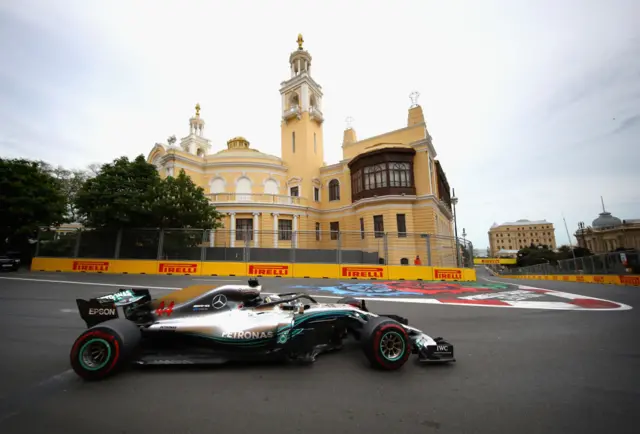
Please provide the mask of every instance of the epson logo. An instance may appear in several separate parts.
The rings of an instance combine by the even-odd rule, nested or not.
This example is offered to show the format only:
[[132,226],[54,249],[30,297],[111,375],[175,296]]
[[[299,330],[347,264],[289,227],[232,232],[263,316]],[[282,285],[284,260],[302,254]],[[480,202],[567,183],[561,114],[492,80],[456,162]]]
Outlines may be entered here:
[[243,332],[226,332],[222,333],[222,338],[243,339],[253,339],[268,338],[272,338],[274,335],[272,331],[266,332],[254,332],[247,331]]
[[89,309],[89,315],[116,315],[116,309],[114,308],[93,308]]

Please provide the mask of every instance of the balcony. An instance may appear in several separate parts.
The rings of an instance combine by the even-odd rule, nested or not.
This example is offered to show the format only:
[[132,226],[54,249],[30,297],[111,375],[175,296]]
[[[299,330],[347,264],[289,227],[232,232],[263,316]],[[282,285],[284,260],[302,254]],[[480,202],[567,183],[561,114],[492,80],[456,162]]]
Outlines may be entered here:
[[291,196],[284,195],[264,194],[225,193],[224,193],[206,194],[209,200],[215,204],[230,204],[247,203],[281,205],[299,206],[304,207],[308,206],[308,199],[303,197]]
[[310,118],[315,121],[319,123],[321,123],[324,121],[323,114],[318,108],[312,106],[309,109]]
[[295,105],[283,111],[283,120],[287,121],[294,118],[298,118],[299,119],[301,114],[300,107],[301,106]]

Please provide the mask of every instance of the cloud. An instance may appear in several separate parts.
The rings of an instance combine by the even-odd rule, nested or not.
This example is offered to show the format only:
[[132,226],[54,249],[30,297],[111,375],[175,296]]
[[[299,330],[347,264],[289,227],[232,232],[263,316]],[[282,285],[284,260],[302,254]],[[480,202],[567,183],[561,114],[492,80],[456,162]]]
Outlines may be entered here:
[[595,0],[538,0],[467,2],[406,1],[393,3],[370,1],[325,2],[322,9],[293,0],[280,2],[147,1],[12,0],[0,3],[0,155],[22,156],[74,167],[148,153],[155,142],[186,135],[194,104],[199,101],[214,151],[222,149],[229,138],[242,134],[259,150],[280,156],[280,82],[288,78],[288,56],[300,31],[313,58],[313,74],[324,90],[325,161],[339,162],[344,119],[353,115],[359,139],[402,127],[406,122],[410,91],[417,90],[434,143],[449,181],[459,197],[458,224],[466,229],[477,248],[487,246],[487,231],[493,222],[546,219],[555,223],[559,242],[566,242],[561,215],[565,214],[570,230],[580,221],[595,218],[600,209],[599,196],[604,194],[608,210],[622,218],[640,217],[637,175],[640,89],[637,17],[640,6],[636,0],[599,1]]

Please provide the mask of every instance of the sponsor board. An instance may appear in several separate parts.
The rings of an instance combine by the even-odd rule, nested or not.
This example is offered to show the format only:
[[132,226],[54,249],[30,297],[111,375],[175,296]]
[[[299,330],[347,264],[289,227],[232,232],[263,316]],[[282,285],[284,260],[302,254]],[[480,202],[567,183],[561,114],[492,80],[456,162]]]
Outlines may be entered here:
[[72,270],[80,272],[84,271],[95,272],[108,272],[109,268],[109,261],[73,261]]
[[289,265],[282,265],[260,264],[250,264],[248,267],[248,276],[289,276],[290,274],[290,269]]
[[456,269],[434,268],[434,280],[461,280],[463,277],[463,273],[461,269]]
[[260,339],[273,338],[275,334],[271,331],[266,332],[238,331],[233,332],[223,332],[221,336],[224,338],[237,339]]
[[501,264],[516,264],[517,260],[514,258],[474,258],[474,264],[478,265]]
[[640,286],[640,275],[567,275],[509,275],[505,274],[499,276],[504,278],[511,279],[538,280],[546,280],[568,282],[606,284],[622,286]]
[[376,279],[380,278],[384,278],[384,267],[376,267],[346,266],[341,266],[341,277],[350,278]]
[[622,285],[636,286],[640,286],[640,276],[630,276],[622,275],[619,277]]
[[198,263],[172,263],[160,262],[158,265],[158,269],[159,273],[174,273],[193,274],[197,274],[198,270]]

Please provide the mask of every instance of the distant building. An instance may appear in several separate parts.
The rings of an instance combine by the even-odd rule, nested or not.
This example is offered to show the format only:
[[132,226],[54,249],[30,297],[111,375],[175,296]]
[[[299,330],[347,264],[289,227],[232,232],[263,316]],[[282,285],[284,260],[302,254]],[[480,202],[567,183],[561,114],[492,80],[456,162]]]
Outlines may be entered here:
[[579,246],[588,248],[593,254],[605,253],[613,251],[620,248],[633,249],[640,249],[640,219],[633,219],[621,220],[605,210],[603,205],[603,212],[593,221],[591,226],[579,228],[575,234]]
[[488,233],[489,237],[490,249],[492,256],[514,256],[521,249],[531,245],[545,245],[552,249],[556,248],[555,230],[552,223],[545,220],[529,221],[531,220],[522,219],[515,222],[506,222],[499,225],[494,223]]

